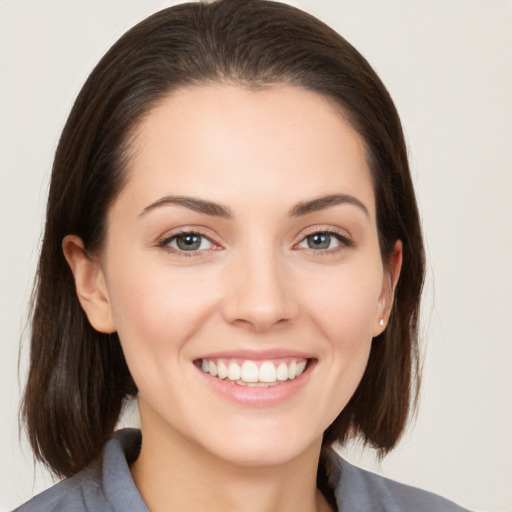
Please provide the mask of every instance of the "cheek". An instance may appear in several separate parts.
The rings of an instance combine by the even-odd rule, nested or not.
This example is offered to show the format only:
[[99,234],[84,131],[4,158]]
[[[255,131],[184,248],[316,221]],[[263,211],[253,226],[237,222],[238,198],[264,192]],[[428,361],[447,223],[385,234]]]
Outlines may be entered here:
[[117,329],[127,360],[132,360],[137,364],[141,361],[161,362],[164,355],[170,352],[179,353],[187,349],[187,341],[191,339],[203,323],[204,317],[210,315],[215,299],[211,291],[216,287],[209,286],[187,269],[181,272],[168,272],[161,268],[152,268],[148,265],[144,265],[140,263],[132,266],[128,275],[121,267],[118,272],[112,273],[109,285],[111,302]]
[[369,265],[356,272],[353,268],[340,269],[330,275],[326,275],[308,294],[306,299],[317,325],[323,330],[326,337],[334,343],[341,344],[348,349],[352,348],[356,349],[362,343],[371,341],[378,308],[382,285],[382,273],[379,267]]
[[329,411],[331,421],[340,413],[356,390],[366,368],[372,343],[374,325],[382,284],[382,265],[378,262],[369,262],[365,265],[339,268],[323,281],[324,287],[316,287],[308,299],[312,318],[324,341],[322,353],[323,359],[323,371],[327,384],[324,389],[331,391],[319,397],[319,403]]

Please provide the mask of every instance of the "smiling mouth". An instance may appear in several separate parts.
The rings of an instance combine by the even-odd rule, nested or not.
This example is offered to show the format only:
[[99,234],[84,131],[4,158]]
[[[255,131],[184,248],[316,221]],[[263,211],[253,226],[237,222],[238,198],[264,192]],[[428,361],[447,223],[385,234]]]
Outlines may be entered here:
[[222,359],[204,359],[195,360],[195,364],[204,372],[211,376],[237,385],[251,387],[264,387],[277,386],[296,379],[302,375],[309,365],[310,360],[302,358],[288,358],[278,361],[265,361]]

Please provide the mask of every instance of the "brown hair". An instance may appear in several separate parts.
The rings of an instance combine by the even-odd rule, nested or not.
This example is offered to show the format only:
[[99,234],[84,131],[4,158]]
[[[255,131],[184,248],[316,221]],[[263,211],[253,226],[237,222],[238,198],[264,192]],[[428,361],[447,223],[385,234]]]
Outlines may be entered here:
[[187,85],[226,82],[252,87],[285,83],[311,90],[336,100],[366,144],[375,190],[381,252],[384,262],[390,255],[396,239],[403,241],[403,265],[387,330],[374,340],[367,368],[355,395],[325,433],[324,444],[358,435],[382,455],[392,449],[402,433],[416,395],[418,380],[418,312],[424,273],[424,255],[420,225],[399,116],[386,89],[365,59],[343,38],[317,19],[291,6],[263,0],[222,0],[212,3],[189,3],[165,9],[147,18],[122,36],[95,67],[77,98],[61,136],[53,165],[44,236],[34,291],[30,367],[22,411],[35,455],[57,474],[68,476],[78,472],[97,456],[113,432],[125,398],[138,393],[126,365],[117,334],[107,335],[95,331],[89,324],[76,296],[72,275],[60,247],[65,235],[78,234],[88,251],[100,250],[104,236],[107,211],[123,185],[125,162],[129,155],[130,135],[146,113],[173,90]]

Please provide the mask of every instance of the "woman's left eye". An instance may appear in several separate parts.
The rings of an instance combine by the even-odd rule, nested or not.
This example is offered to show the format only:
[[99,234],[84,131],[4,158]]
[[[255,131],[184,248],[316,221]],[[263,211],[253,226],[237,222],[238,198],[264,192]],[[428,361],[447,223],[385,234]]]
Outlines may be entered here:
[[347,238],[337,233],[331,232],[316,232],[306,236],[296,247],[320,251],[336,249],[341,246],[346,246],[350,244]]
[[214,246],[213,242],[203,235],[199,233],[191,232],[181,233],[173,235],[162,241],[159,245],[170,249],[177,252],[192,252],[212,249]]

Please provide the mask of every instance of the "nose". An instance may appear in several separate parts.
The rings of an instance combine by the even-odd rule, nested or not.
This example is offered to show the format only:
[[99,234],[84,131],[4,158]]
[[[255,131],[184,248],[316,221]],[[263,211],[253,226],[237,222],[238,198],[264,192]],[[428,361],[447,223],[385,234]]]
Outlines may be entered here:
[[223,305],[223,316],[229,323],[248,328],[258,333],[263,333],[278,326],[283,326],[293,321],[298,313],[298,306],[293,291],[293,283],[282,257],[270,250],[264,251],[260,247],[258,251],[249,251],[240,254],[227,271],[226,283],[228,292]]

